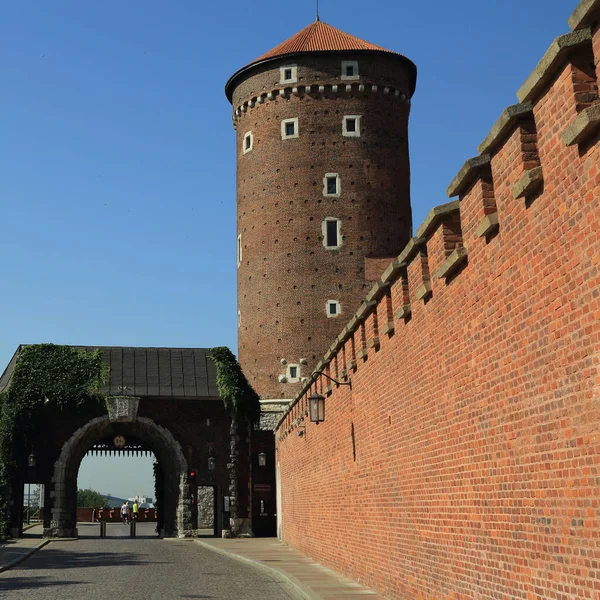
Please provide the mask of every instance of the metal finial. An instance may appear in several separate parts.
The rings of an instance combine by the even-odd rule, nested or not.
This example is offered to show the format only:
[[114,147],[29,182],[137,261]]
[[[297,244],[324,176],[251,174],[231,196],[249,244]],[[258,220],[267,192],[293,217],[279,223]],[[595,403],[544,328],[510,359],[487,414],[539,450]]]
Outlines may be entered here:
[[319,0],[316,0],[316,20],[317,22],[320,21],[319,12]]

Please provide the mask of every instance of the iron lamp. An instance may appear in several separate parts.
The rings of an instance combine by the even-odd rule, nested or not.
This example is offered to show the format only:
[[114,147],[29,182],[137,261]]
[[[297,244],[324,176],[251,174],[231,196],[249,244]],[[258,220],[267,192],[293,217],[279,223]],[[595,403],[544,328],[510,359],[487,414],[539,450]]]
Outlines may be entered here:
[[325,397],[317,393],[315,393],[308,398],[309,404],[309,409],[310,421],[317,424],[325,420]]

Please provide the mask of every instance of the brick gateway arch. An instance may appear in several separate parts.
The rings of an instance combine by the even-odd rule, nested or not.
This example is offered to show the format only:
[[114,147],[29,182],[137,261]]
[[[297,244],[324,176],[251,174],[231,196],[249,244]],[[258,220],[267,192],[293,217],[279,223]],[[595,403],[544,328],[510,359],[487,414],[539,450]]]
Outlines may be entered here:
[[137,401],[130,399],[124,399],[120,402],[128,407],[127,416],[114,418],[109,409],[109,415],[96,418],[77,430],[64,445],[58,459],[55,464],[50,493],[52,502],[50,527],[44,529],[44,537],[77,537],[76,517],[77,476],[82,459],[95,443],[109,436],[121,435],[125,437],[132,436],[144,441],[152,450],[160,465],[164,474],[163,527],[162,535],[169,538],[193,530],[191,505],[188,499],[190,495],[190,487],[187,481],[188,466],[180,445],[175,439],[170,431],[158,425],[148,418],[137,418],[136,411],[130,409]]
[[[230,527],[231,507],[236,503],[238,510],[236,526],[263,535],[271,535],[275,528],[274,438],[271,431],[238,431],[239,468],[234,472],[231,466],[231,421],[216,386],[216,369],[205,348],[185,348],[100,347],[104,362],[109,366],[109,382],[99,391],[106,397],[106,404],[87,405],[75,410],[49,413],[35,440],[33,448],[23,449],[24,461],[32,450],[36,458],[34,468],[22,463],[10,489],[12,535],[22,534],[23,484],[43,484],[42,511],[44,534],[50,536],[76,536],[76,495],[78,470],[84,456],[89,451],[120,434],[129,440],[136,439],[155,454],[164,476],[164,491],[162,501],[163,535],[182,537],[194,535],[196,530],[213,527],[216,536]],[[20,346],[0,379],[0,391],[8,386],[18,358]],[[266,467],[259,467],[258,453],[267,454]],[[192,469],[196,474],[194,481],[187,483],[187,475]],[[154,490],[139,490],[135,493],[154,495]],[[97,347],[77,347],[92,351]]]

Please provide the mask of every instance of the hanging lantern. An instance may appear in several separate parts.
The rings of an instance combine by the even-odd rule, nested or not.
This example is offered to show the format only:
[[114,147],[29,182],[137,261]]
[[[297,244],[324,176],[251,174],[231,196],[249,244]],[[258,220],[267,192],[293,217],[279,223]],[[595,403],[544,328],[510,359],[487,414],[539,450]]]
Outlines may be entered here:
[[315,393],[308,398],[309,402],[309,409],[310,421],[317,424],[324,421],[325,415],[325,397],[319,394]]

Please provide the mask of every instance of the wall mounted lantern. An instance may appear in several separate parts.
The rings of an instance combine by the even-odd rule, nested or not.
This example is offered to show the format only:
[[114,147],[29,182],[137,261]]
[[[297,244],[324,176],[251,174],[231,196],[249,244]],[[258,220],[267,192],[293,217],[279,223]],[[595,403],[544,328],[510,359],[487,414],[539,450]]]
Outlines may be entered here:
[[308,398],[309,404],[309,409],[310,421],[317,424],[325,420],[325,397],[317,393],[315,393]]
[[210,471],[214,471],[216,467],[216,460],[214,457],[210,456],[208,459],[208,468]]
[[258,466],[261,467],[265,467],[266,465],[266,455],[264,452],[260,452],[258,455]]
[[36,457],[33,451],[32,451],[30,455],[28,457],[28,465],[31,469],[32,468],[36,466]]

